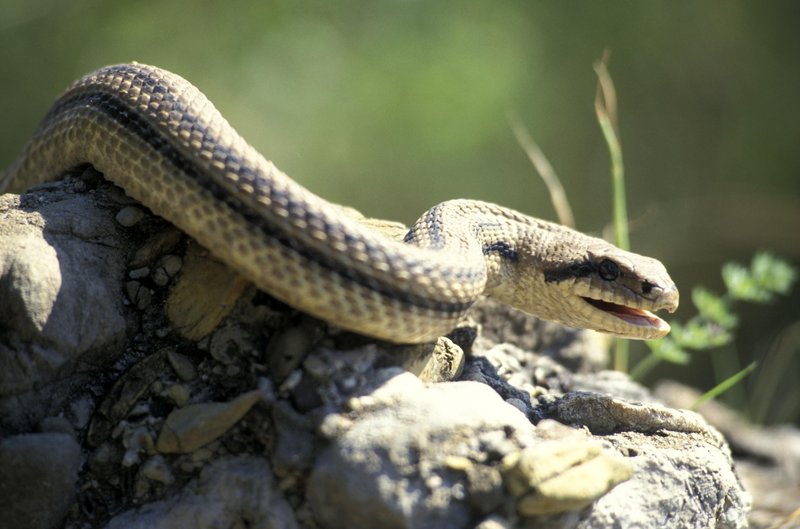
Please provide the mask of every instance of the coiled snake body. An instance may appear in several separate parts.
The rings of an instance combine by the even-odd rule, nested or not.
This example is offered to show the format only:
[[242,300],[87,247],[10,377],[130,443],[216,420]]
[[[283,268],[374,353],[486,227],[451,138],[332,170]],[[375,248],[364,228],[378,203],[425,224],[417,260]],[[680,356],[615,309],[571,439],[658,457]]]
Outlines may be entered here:
[[293,181],[242,139],[198,89],[176,74],[142,64],[122,64],[99,69],[76,82],[54,104],[16,162],[0,178],[0,190],[20,191],[35,183],[56,178],[74,166],[89,163],[133,197],[195,238],[207,249],[269,294],[299,309],[344,328],[394,342],[425,342],[450,331],[478,297],[487,294],[528,312],[569,325],[593,329],[631,338],[655,338],[667,334],[669,326],[649,311],[678,307],[678,291],[660,261],[620,250],[605,241],[492,204],[470,200],[452,200],[433,207],[418,220],[401,243],[383,236]]

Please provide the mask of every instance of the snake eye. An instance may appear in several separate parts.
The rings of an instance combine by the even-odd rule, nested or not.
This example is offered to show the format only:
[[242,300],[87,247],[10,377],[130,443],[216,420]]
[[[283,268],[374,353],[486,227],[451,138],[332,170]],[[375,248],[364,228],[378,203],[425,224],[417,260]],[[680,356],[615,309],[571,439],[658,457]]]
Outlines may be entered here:
[[613,281],[617,279],[620,275],[620,271],[618,265],[614,262],[610,260],[603,260],[600,264],[598,270],[599,276],[604,280],[609,281]]

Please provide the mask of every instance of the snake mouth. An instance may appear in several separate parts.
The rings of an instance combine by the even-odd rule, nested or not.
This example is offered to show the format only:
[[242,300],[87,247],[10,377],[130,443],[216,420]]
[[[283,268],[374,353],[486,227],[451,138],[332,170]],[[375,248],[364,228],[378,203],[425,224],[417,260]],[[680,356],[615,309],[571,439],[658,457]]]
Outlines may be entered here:
[[584,297],[585,301],[597,309],[622,320],[627,323],[639,327],[649,329],[655,332],[657,336],[662,336],[667,334],[670,330],[670,325],[665,321],[648,310],[634,308],[605,301]]

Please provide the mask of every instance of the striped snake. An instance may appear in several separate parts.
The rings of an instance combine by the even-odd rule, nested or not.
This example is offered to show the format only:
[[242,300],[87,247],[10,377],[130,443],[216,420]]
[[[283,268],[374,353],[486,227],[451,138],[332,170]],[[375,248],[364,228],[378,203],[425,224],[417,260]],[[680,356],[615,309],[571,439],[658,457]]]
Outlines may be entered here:
[[390,341],[408,343],[429,341],[449,332],[482,293],[540,317],[575,327],[592,329],[630,338],[649,339],[667,335],[670,326],[650,311],[676,309],[680,295],[661,262],[619,249],[602,240],[492,204],[473,200],[451,200],[433,207],[414,224],[401,243],[382,235],[290,179],[241,138],[199,90],[180,76],[158,68],[135,63],[104,67],[79,80],[56,101],[15,163],[0,178],[0,189],[19,192],[36,183],[57,178],[69,169],[87,162],[157,214],[176,225],[259,288],[294,307],[343,328]]

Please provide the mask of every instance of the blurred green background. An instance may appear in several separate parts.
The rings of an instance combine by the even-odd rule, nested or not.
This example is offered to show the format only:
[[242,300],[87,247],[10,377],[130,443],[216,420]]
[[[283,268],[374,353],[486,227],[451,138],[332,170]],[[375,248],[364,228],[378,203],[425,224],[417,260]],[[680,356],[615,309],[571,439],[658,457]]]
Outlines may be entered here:
[[[369,215],[411,222],[429,206],[448,198],[467,197],[497,202],[543,218],[556,219],[546,191],[513,136],[506,117],[512,112],[527,126],[561,176],[581,230],[599,234],[610,221],[611,195],[608,154],[594,115],[595,76],[592,67],[607,47],[611,52],[610,69],[617,87],[634,251],[661,258],[685,295],[678,319],[693,315],[688,293],[700,282],[721,293],[720,265],[729,260],[748,262],[756,250],[767,249],[798,264],[800,257],[800,2],[701,1],[697,2],[394,1],[208,1],[0,0],[0,166],[9,165],[56,95],[75,78],[105,64],[135,60],[171,69],[197,84],[250,142],[291,176],[326,198],[354,206]],[[762,422],[797,420],[800,415],[800,290],[795,286],[792,295],[766,308],[744,306],[736,345],[723,352],[745,364],[758,358],[761,367],[731,398]],[[698,354],[689,367],[662,367],[652,378],[677,377],[704,389],[712,385],[707,354]]]

